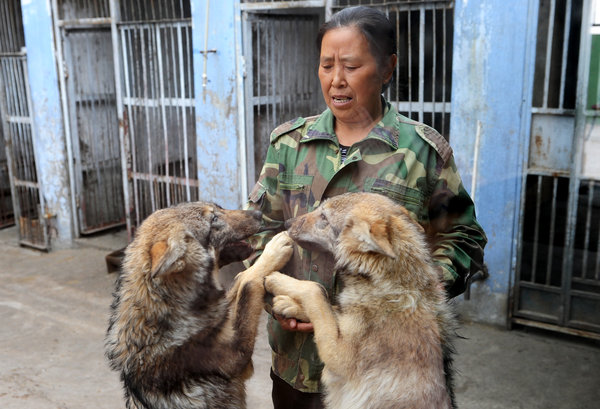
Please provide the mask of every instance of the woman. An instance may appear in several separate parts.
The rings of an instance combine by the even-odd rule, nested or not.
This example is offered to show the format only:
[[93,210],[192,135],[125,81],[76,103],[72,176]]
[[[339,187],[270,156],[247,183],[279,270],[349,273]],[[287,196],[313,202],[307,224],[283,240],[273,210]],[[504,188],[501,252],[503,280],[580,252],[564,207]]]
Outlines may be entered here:
[[[271,141],[260,177],[250,196],[249,206],[263,211],[265,224],[273,230],[257,238],[256,247],[261,248],[272,236],[274,231],[282,229],[285,220],[313,210],[325,199],[346,192],[370,191],[387,195],[406,207],[428,233],[435,259],[449,296],[453,297],[463,292],[467,278],[479,269],[482,263],[486,236],[476,220],[473,203],[461,183],[449,145],[441,135],[431,128],[400,115],[381,95],[391,80],[397,60],[394,28],[383,13],[366,7],[353,7],[337,12],[319,31],[317,41],[320,53],[318,73],[324,98],[328,109],[318,116],[295,119],[276,128],[271,135]],[[319,379],[322,367],[312,336],[312,324],[270,316],[268,324],[269,338],[273,353],[273,399],[275,408],[321,408]],[[333,298],[336,292],[332,255],[297,249],[285,272],[297,278],[313,280],[322,284]]]

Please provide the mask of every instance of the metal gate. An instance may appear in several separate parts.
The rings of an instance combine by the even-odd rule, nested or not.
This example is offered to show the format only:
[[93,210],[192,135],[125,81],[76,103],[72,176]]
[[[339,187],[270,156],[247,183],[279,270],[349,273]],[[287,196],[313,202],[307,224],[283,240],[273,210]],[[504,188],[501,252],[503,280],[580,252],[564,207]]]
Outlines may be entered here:
[[10,181],[6,151],[4,138],[2,132],[2,126],[0,126],[0,228],[10,226],[14,224],[14,216],[12,198],[10,187]]
[[127,163],[126,216],[130,238],[134,228],[153,211],[185,201],[199,200],[196,159],[195,108],[192,59],[191,10],[189,1],[146,2],[142,0],[119,1],[111,0],[111,11],[115,24],[113,28],[113,39],[116,45],[115,60],[118,68],[117,103],[120,108],[118,112]]
[[75,199],[74,206],[77,210],[79,232],[83,235],[126,223],[123,196],[123,186],[115,88],[113,54],[111,37],[109,4],[108,0],[54,0],[55,24],[60,42],[63,72],[61,83],[66,132],[70,143],[72,195]]
[[0,120],[6,147],[6,153],[10,184],[14,207],[14,216],[19,228],[19,243],[41,249],[48,249],[50,244],[45,215],[44,201],[40,191],[40,187],[36,164],[36,155],[34,143],[30,93],[28,79],[26,54],[20,0],[7,0],[0,3]]
[[391,85],[386,92],[386,97],[403,114],[432,126],[449,139],[453,26],[453,1],[428,0],[403,2],[385,0],[271,1],[241,0],[244,45],[243,49],[246,70],[245,101],[249,185],[253,184],[261,169],[268,145],[270,131],[279,124],[299,116],[315,115],[325,108],[317,75],[318,55],[315,45],[317,32],[325,17],[342,8],[355,5],[365,5],[379,8],[385,12],[396,27],[398,63]]
[[386,95],[388,99],[396,104],[398,111],[407,116],[431,126],[440,132],[445,138],[449,140],[452,63],[453,31],[453,22],[454,16],[453,1],[425,1],[402,4],[380,1],[385,7],[391,21],[395,23],[398,47],[397,55],[399,56],[395,77]]
[[[585,172],[583,164],[583,145],[597,126],[586,124],[586,118],[595,118],[599,114],[585,107],[583,90],[588,81],[580,75],[589,67],[590,32],[586,20],[590,13],[590,2],[586,0],[540,0],[539,5],[531,120],[530,146],[524,181],[518,262],[512,299],[511,322],[600,338],[600,239],[600,171]],[[597,157],[587,159],[597,162]]]
[[325,108],[316,71],[318,58],[314,40],[319,27],[324,17],[324,10],[311,8],[299,9],[286,9],[285,12],[275,13],[274,4],[259,3],[265,8],[259,8],[254,5],[242,5],[243,15],[242,25],[244,42],[243,51],[246,61],[245,101],[247,146],[248,152],[248,183],[253,185],[262,168],[269,142],[270,132],[279,124],[299,116],[308,116],[316,114]]

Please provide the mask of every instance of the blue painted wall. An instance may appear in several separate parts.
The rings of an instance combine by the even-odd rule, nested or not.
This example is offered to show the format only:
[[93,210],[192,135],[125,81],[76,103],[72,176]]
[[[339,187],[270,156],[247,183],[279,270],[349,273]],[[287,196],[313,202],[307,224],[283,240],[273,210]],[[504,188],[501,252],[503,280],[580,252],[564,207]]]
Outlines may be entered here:
[[[243,203],[241,175],[245,170],[240,165],[240,146],[238,132],[238,107],[236,57],[236,24],[239,24],[239,16],[236,11],[239,1],[218,1],[198,0],[192,2],[192,27],[194,67],[194,79],[196,102],[196,121],[198,164],[198,177],[200,184],[200,198],[215,201],[225,208],[237,208]],[[208,53],[206,59],[203,53],[204,48],[217,51]],[[208,21],[208,34],[205,30]]]
[[[504,0],[458,0],[455,4],[455,28],[453,58],[451,140],[459,170],[466,188],[474,194],[478,217],[488,236],[485,259],[490,275],[488,280],[473,285],[471,301],[464,301],[463,306],[474,318],[499,323],[506,323],[508,295],[512,280],[516,244],[515,240],[519,210],[523,157],[527,143],[530,72],[530,59],[533,34],[528,28],[535,13],[534,0],[511,2],[509,8]],[[479,132],[480,141],[475,184],[471,183],[475,167],[476,136]]]
[[22,0],[23,23],[28,60],[29,81],[31,92],[36,163],[41,185],[41,193],[45,200],[46,207],[45,212],[51,216],[52,248],[63,247],[71,244],[73,237],[73,228],[70,197],[67,154],[64,134],[56,60],[54,55],[53,30],[49,1]]

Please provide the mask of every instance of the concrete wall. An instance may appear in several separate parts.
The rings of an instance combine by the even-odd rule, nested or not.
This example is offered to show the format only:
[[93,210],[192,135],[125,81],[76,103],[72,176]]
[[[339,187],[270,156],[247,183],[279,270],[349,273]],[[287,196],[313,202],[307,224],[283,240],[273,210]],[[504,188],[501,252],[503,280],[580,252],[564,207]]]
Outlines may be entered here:
[[33,119],[33,134],[37,168],[41,190],[47,208],[43,210],[49,217],[52,248],[71,246],[74,232],[70,195],[67,154],[63,125],[55,50],[52,21],[50,10],[50,1],[23,0],[21,4],[28,61],[29,81],[31,92]]
[[468,318],[498,324],[506,324],[508,294],[512,285],[515,262],[523,160],[528,145],[529,109],[531,103],[529,94],[533,65],[531,58],[534,45],[537,9],[537,0],[510,2],[510,8],[504,0],[458,0],[455,4],[455,28],[453,57],[451,141],[464,184],[474,197],[478,218],[485,230],[489,241],[484,255],[490,274],[489,280],[473,283],[470,300],[460,302],[460,311]]

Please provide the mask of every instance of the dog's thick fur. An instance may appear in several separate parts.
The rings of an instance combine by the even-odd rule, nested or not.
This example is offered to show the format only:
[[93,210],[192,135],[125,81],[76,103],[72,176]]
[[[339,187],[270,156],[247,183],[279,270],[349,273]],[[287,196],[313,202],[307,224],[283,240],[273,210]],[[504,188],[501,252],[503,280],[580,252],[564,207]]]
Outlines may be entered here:
[[264,294],[263,277],[282,267],[292,254],[292,242],[285,232],[275,237],[252,267],[238,275],[230,290],[226,293],[217,282],[218,266],[248,257],[253,249],[240,241],[259,231],[261,215],[258,211],[225,210],[209,203],[195,202],[157,211],[150,215],[140,227],[133,242],[127,247],[121,273],[117,283],[106,340],[106,355],[113,369],[120,372],[124,388],[127,408],[149,409],[204,408],[246,408],[244,381],[253,374],[251,361]]
[[454,317],[446,300],[444,290],[433,262],[421,227],[411,219],[405,209],[384,196],[371,193],[354,193],[337,196],[327,200],[315,211],[287,222],[288,234],[301,246],[311,250],[331,252],[336,258],[335,273],[341,289],[336,299],[330,304],[323,288],[313,281],[300,281],[278,272],[265,278],[266,290],[274,295],[273,312],[313,323],[317,350],[325,365],[322,380],[326,389],[326,404],[329,409],[442,409],[454,407],[450,375],[451,336],[455,328]]

